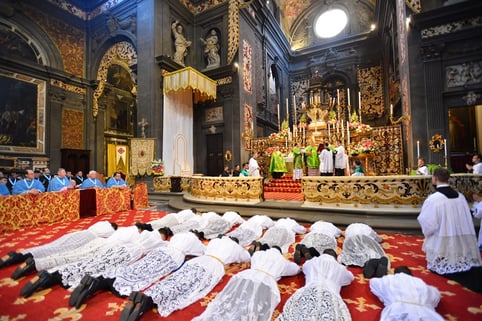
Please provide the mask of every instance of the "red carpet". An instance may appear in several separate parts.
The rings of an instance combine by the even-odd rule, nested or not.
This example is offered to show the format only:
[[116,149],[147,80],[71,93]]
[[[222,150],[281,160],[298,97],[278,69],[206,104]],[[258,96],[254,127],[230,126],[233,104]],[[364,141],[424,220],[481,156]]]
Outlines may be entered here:
[[300,180],[293,180],[292,176],[286,175],[278,179],[273,179],[269,182],[264,184],[264,200],[275,200],[298,201],[303,201],[302,189]]
[[[88,301],[78,311],[67,304],[71,292],[58,286],[38,292],[28,299],[19,297],[19,291],[33,276],[28,276],[15,281],[9,277],[17,266],[0,269],[0,301],[1,305],[0,320],[4,321],[23,320],[31,321],[54,320],[119,320],[120,313],[127,301],[106,292],[99,293]],[[426,270],[424,255],[421,251],[422,237],[398,234],[380,234],[383,239],[383,246],[390,259],[392,266],[405,265],[410,267],[415,276],[421,277],[429,284],[437,287],[443,295],[436,310],[447,320],[482,320],[482,295],[463,288],[455,282],[449,281]],[[140,211],[130,211],[107,216],[86,218],[78,221],[28,229],[14,233],[0,236],[0,256],[4,255],[11,250],[19,250],[46,243],[69,231],[84,229],[99,219],[114,221],[121,226],[127,226],[136,221],[145,221],[162,216],[162,212]],[[351,313],[353,321],[374,321],[379,319],[383,304],[369,291],[368,280],[364,279],[361,268],[349,268],[356,278],[352,284],[342,289],[341,294]],[[201,313],[207,304],[224,287],[231,276],[247,266],[233,265],[226,269],[227,274],[219,285],[205,298],[185,309],[174,313],[169,318],[162,318],[151,310],[140,320],[162,320],[179,321],[190,320]],[[282,302],[275,311],[273,318],[279,314],[284,303],[295,290],[304,284],[303,274],[282,279],[279,283],[282,298]],[[339,241],[340,251],[343,241],[342,237]],[[297,241],[301,240],[302,236],[298,236]],[[289,252],[293,252],[294,244]]]

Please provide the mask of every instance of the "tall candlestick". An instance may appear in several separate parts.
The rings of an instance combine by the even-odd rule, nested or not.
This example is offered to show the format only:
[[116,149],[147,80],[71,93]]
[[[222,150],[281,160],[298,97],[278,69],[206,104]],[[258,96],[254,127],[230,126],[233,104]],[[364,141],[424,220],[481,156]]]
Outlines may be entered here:
[[420,143],[421,142],[417,141],[417,159],[420,158]]
[[361,92],[358,92],[359,104],[359,120],[361,124],[362,122],[362,109],[361,96]]
[[289,124],[289,101],[287,97],[286,99],[286,119]]
[[347,146],[348,144],[347,149],[350,144],[350,134],[349,123],[347,120]]
[[337,90],[337,101],[338,107],[340,105],[339,90],[338,88]]
[[390,104],[390,116],[393,116],[393,104]]
[[444,139],[444,153],[446,159],[447,157],[447,148],[446,139]]
[[344,122],[340,120],[341,124],[342,137],[343,139],[345,135],[344,132]]
[[280,109],[279,104],[277,104],[277,108],[278,122],[278,131],[280,131]]
[[293,104],[294,120],[294,124],[298,123],[297,122],[297,113],[296,102],[296,98],[293,94]]
[[328,124],[328,140],[332,139],[331,138],[330,128],[330,124]]
[[350,90],[351,89],[347,88],[347,92],[348,106],[350,106]]

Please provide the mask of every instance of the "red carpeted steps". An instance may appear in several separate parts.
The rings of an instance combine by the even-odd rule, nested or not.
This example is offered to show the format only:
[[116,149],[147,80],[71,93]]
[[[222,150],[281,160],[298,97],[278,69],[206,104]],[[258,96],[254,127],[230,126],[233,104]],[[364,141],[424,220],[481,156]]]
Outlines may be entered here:
[[301,193],[301,180],[293,180],[293,176],[286,176],[286,175],[278,179],[273,179],[267,183],[264,184],[264,192],[287,193]]

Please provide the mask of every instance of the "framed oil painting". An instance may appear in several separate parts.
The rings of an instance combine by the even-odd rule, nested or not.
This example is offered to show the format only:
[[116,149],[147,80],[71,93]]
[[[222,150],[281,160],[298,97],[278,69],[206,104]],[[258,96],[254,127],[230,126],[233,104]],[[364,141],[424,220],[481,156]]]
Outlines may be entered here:
[[0,71],[0,153],[22,153],[45,154],[45,121],[46,87],[45,81],[37,79],[27,76]]

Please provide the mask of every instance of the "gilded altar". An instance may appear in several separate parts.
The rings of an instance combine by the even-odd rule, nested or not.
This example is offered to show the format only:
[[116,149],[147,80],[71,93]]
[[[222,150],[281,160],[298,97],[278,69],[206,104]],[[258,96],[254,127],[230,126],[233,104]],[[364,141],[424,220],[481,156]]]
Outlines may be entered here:
[[[430,193],[434,192],[434,187],[431,181],[431,176],[417,176],[396,175],[390,176],[326,177],[317,176],[311,177],[307,176],[302,178],[302,192],[304,196],[304,201],[303,206],[308,207],[335,207],[351,209],[356,208],[383,208],[387,209],[406,208],[411,208],[419,210],[423,202]],[[471,202],[473,193],[479,193],[482,189],[482,175],[460,174],[452,174],[449,182],[451,186],[460,192]]]
[[191,195],[198,200],[210,201],[231,202],[258,203],[263,200],[263,177],[219,177],[191,176]]

